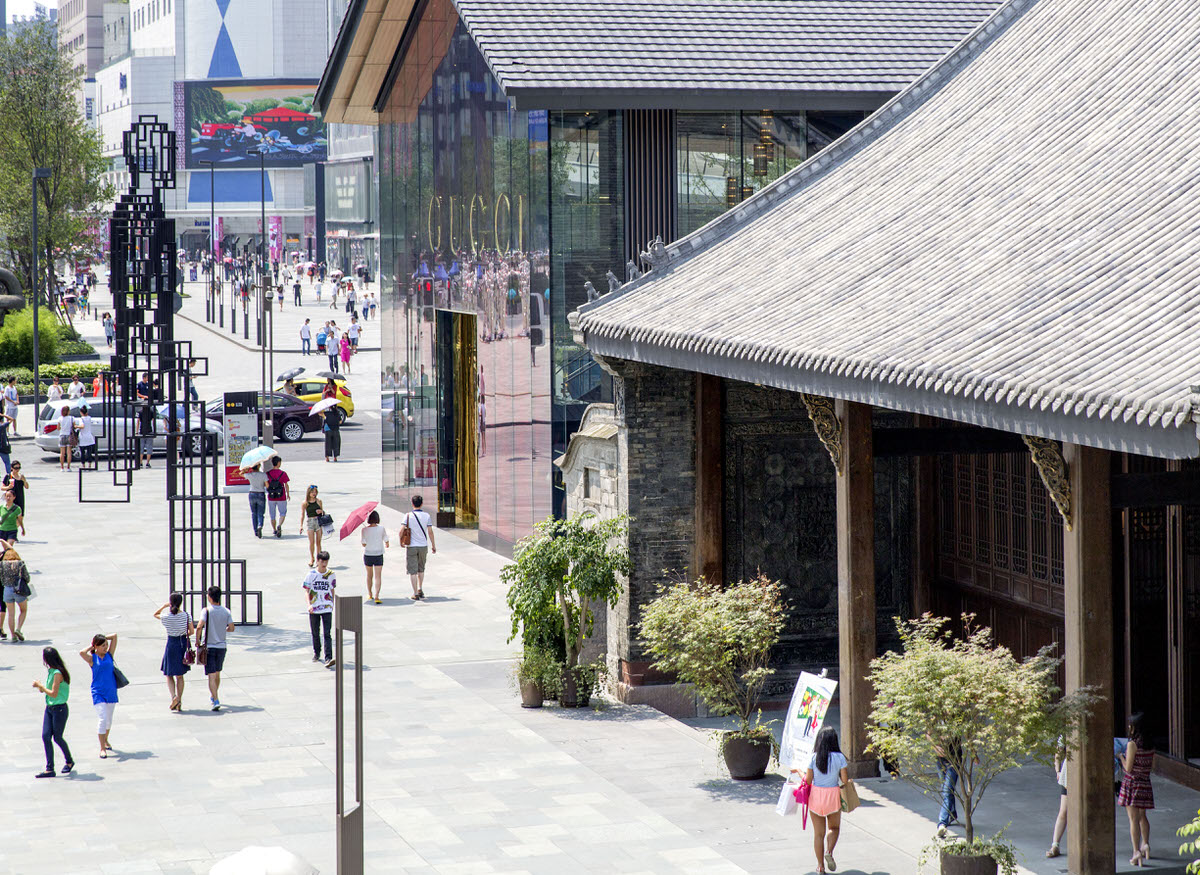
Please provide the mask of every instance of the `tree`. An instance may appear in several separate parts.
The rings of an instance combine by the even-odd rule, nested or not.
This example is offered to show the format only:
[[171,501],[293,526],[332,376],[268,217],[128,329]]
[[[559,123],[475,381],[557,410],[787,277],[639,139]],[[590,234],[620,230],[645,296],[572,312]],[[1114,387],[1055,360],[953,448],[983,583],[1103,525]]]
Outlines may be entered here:
[[628,574],[630,565],[627,553],[619,544],[627,531],[627,519],[623,516],[603,520],[589,512],[564,520],[548,518],[536,524],[534,533],[518,541],[513,561],[501,570],[501,579],[509,588],[506,598],[512,617],[512,629],[509,642],[521,634],[527,646],[544,636],[545,630],[561,628],[565,653],[564,700],[573,702],[577,668],[584,640],[594,627],[593,604],[615,605],[621,593],[619,575]]
[[188,93],[192,120],[197,123],[202,122],[220,123],[225,121],[227,108],[225,99],[221,93],[211,86],[192,85]]
[[[1200,835],[1200,811],[1198,810],[1196,818],[1178,829],[1177,834],[1182,838],[1191,840],[1183,842],[1179,849],[1179,854],[1183,856],[1200,855],[1200,839],[1194,838]],[[1189,863],[1186,870],[1189,875],[1200,875],[1200,856]]]
[[896,619],[903,651],[890,652],[872,661],[870,678],[876,692],[869,723],[870,749],[896,765],[901,776],[929,794],[940,794],[942,783],[937,764],[940,757],[960,775],[954,794],[962,809],[968,847],[975,842],[973,817],[985,791],[997,776],[1028,761],[1051,764],[1060,738],[1067,751],[1077,749],[1080,720],[1096,700],[1090,689],[1082,689],[1061,697],[1055,680],[1061,659],[1054,657],[1052,645],[1041,649],[1037,655],[1020,663],[1007,648],[994,645],[990,629],[973,625],[974,615],[963,615],[964,633],[956,638],[949,629],[950,619],[927,615],[911,621]]
[[32,294],[31,177],[34,167],[50,168],[51,178],[37,180],[40,268],[48,278],[54,276],[54,252],[71,252],[86,243],[90,227],[100,218],[102,206],[112,199],[112,188],[101,179],[106,167],[99,133],[84,123],[76,97],[83,73],[73,68],[67,56],[60,51],[55,29],[49,22],[38,22],[0,40],[0,186],[0,233],[9,259],[28,291]]

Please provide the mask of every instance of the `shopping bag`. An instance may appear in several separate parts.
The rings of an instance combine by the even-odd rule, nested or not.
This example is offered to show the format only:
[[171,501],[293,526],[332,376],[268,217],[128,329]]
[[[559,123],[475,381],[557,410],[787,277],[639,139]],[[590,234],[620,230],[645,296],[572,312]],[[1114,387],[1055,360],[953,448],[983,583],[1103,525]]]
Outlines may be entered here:
[[776,808],[776,812],[781,816],[787,816],[797,813],[799,806],[794,793],[796,785],[785,782],[781,789],[780,795]]
[[852,780],[848,780],[840,787],[841,803],[841,811],[846,813],[854,811],[860,804],[859,797],[855,786]]

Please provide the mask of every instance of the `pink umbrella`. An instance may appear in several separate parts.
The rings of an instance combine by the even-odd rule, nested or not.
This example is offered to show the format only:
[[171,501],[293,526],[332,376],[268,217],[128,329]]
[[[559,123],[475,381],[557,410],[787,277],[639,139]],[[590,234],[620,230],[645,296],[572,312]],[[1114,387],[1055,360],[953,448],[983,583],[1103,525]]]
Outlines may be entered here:
[[371,501],[364,504],[350,513],[340,528],[340,536],[339,540],[343,540],[353,533],[366,521],[368,515],[378,506],[378,502]]

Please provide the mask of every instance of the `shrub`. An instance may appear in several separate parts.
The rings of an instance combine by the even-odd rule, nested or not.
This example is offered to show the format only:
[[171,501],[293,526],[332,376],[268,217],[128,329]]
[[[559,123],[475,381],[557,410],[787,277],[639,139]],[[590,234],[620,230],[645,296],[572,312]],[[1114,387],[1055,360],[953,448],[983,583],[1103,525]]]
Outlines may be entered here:
[[[4,324],[0,329],[0,366],[20,366],[31,367],[33,363],[33,309],[27,308],[6,316]],[[39,357],[42,364],[58,362],[60,338],[56,319],[49,309],[42,308],[39,315]]]
[[[1184,856],[1200,855],[1200,839],[1194,838],[1200,835],[1200,811],[1198,811],[1196,818],[1178,829],[1177,833],[1181,838],[1190,839],[1182,844],[1179,849],[1179,855]],[[1200,856],[1188,864],[1186,872],[1190,875],[1200,875]]]

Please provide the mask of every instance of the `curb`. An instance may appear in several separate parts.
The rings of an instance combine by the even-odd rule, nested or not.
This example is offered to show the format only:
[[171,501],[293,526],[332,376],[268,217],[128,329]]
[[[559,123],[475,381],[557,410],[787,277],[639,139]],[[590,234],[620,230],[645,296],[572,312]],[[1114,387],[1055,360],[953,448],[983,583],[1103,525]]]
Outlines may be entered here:
[[[247,351],[257,353],[263,352],[261,346],[245,342],[242,338],[234,336],[219,328],[214,327],[203,320],[198,320],[181,312],[177,312],[176,317],[182,319],[232,343]],[[286,348],[276,347],[273,351],[277,354],[302,354],[302,348]],[[382,347],[359,347],[359,352],[380,352]]]

